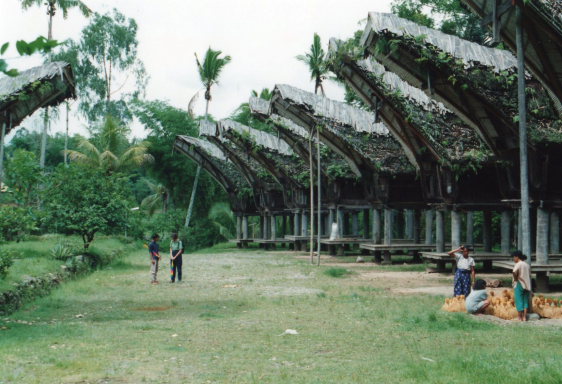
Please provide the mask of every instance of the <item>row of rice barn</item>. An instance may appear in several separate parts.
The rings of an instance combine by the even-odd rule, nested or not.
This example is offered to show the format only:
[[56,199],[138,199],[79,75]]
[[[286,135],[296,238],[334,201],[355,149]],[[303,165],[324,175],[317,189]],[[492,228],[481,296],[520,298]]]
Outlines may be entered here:
[[[424,254],[444,264],[443,250],[465,243],[481,242],[483,261],[504,263],[509,251],[519,246],[521,237],[518,211],[520,202],[516,72],[517,62],[511,51],[486,47],[412,23],[390,14],[371,13],[360,42],[330,41],[330,70],[359,96],[361,108],[307,92],[288,85],[276,84],[271,101],[253,98],[248,102],[253,116],[270,124],[271,132],[260,131],[229,120],[201,123],[200,138],[178,136],[174,148],[197,162],[221,184],[230,196],[232,208],[237,218],[237,240],[241,246],[253,240],[267,245],[285,241],[302,250],[309,238],[310,224],[309,159],[311,143],[314,154],[313,172],[316,176],[316,134],[320,139],[321,207],[320,240],[331,252],[343,254],[344,247],[356,244],[389,262],[391,250],[406,249],[420,252],[437,251]],[[539,26],[551,28],[547,36],[539,28],[531,29],[537,8],[529,6],[525,8],[529,69],[527,76],[530,182],[534,247],[533,265],[539,288],[548,289],[548,273],[562,271],[558,261],[562,194],[562,124],[560,120],[562,93],[562,28],[552,18]],[[492,212],[500,213],[499,234],[492,234]],[[540,50],[557,46],[557,54],[546,57]],[[259,228],[250,228],[249,217],[259,216]],[[504,33],[508,33],[510,14],[504,13]],[[337,233],[331,233],[332,223],[338,223]],[[543,71],[547,66],[558,71]],[[491,252],[496,245],[500,252]]]

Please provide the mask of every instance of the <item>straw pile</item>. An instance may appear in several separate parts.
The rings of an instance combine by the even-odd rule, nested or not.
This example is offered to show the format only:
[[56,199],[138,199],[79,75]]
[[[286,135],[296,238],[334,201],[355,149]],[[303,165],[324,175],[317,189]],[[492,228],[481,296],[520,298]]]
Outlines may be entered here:
[[[509,320],[515,320],[518,316],[517,311],[515,307],[514,294],[513,290],[504,289],[500,295],[496,295],[493,291],[488,292],[488,297],[490,301],[489,307],[485,310],[484,314],[495,316],[502,319]],[[532,298],[532,306],[533,312],[539,314],[542,318],[562,319],[562,300],[552,299],[540,295]],[[442,309],[449,312],[466,312],[465,295],[445,299]]]

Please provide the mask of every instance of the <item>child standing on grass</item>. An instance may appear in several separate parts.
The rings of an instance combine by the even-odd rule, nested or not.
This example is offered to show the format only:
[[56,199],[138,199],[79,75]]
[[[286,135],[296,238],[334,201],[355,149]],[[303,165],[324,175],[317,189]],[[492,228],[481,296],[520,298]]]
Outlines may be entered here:
[[152,241],[149,246],[149,252],[151,263],[151,278],[152,276],[151,284],[158,284],[157,276],[159,263],[161,257],[159,251],[159,246],[158,242],[160,237],[157,233],[152,236]]
[[175,283],[176,275],[177,272],[177,276],[178,284],[182,279],[182,263],[183,265],[182,255],[184,250],[182,242],[178,237],[178,233],[172,233],[172,239],[170,245],[170,253],[171,275],[171,283]]
[[529,302],[531,294],[531,285],[530,266],[524,261],[528,258],[521,251],[517,250],[512,253],[512,256],[515,263],[513,270],[513,282],[515,305],[518,312],[518,319],[521,321],[527,321],[527,313],[529,306]]
[[490,300],[488,300],[488,294],[486,291],[486,283],[483,279],[479,279],[474,283],[474,287],[466,299],[466,308],[468,313],[475,314],[480,314],[484,312],[486,308],[490,305]]

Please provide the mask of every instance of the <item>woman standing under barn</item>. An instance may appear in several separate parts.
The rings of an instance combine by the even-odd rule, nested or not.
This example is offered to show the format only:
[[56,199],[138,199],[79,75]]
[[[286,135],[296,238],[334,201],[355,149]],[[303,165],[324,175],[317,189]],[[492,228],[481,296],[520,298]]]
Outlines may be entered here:
[[531,284],[530,267],[526,262],[527,257],[520,251],[518,250],[511,253],[515,264],[513,270],[513,282],[515,305],[518,312],[518,319],[521,321],[527,321],[527,313],[529,306],[529,302],[532,288]]
[[470,294],[472,281],[475,281],[475,263],[473,258],[468,255],[471,250],[468,246],[462,245],[458,248],[447,253],[456,259],[456,270],[454,280],[454,296],[464,295],[466,297]]

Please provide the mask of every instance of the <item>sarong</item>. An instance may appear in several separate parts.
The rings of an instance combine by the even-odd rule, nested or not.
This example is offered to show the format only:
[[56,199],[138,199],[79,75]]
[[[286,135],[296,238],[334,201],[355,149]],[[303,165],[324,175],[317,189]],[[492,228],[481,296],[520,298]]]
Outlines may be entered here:
[[455,273],[454,282],[454,296],[464,295],[466,298],[470,294],[471,288],[471,271],[461,269],[457,269]]

